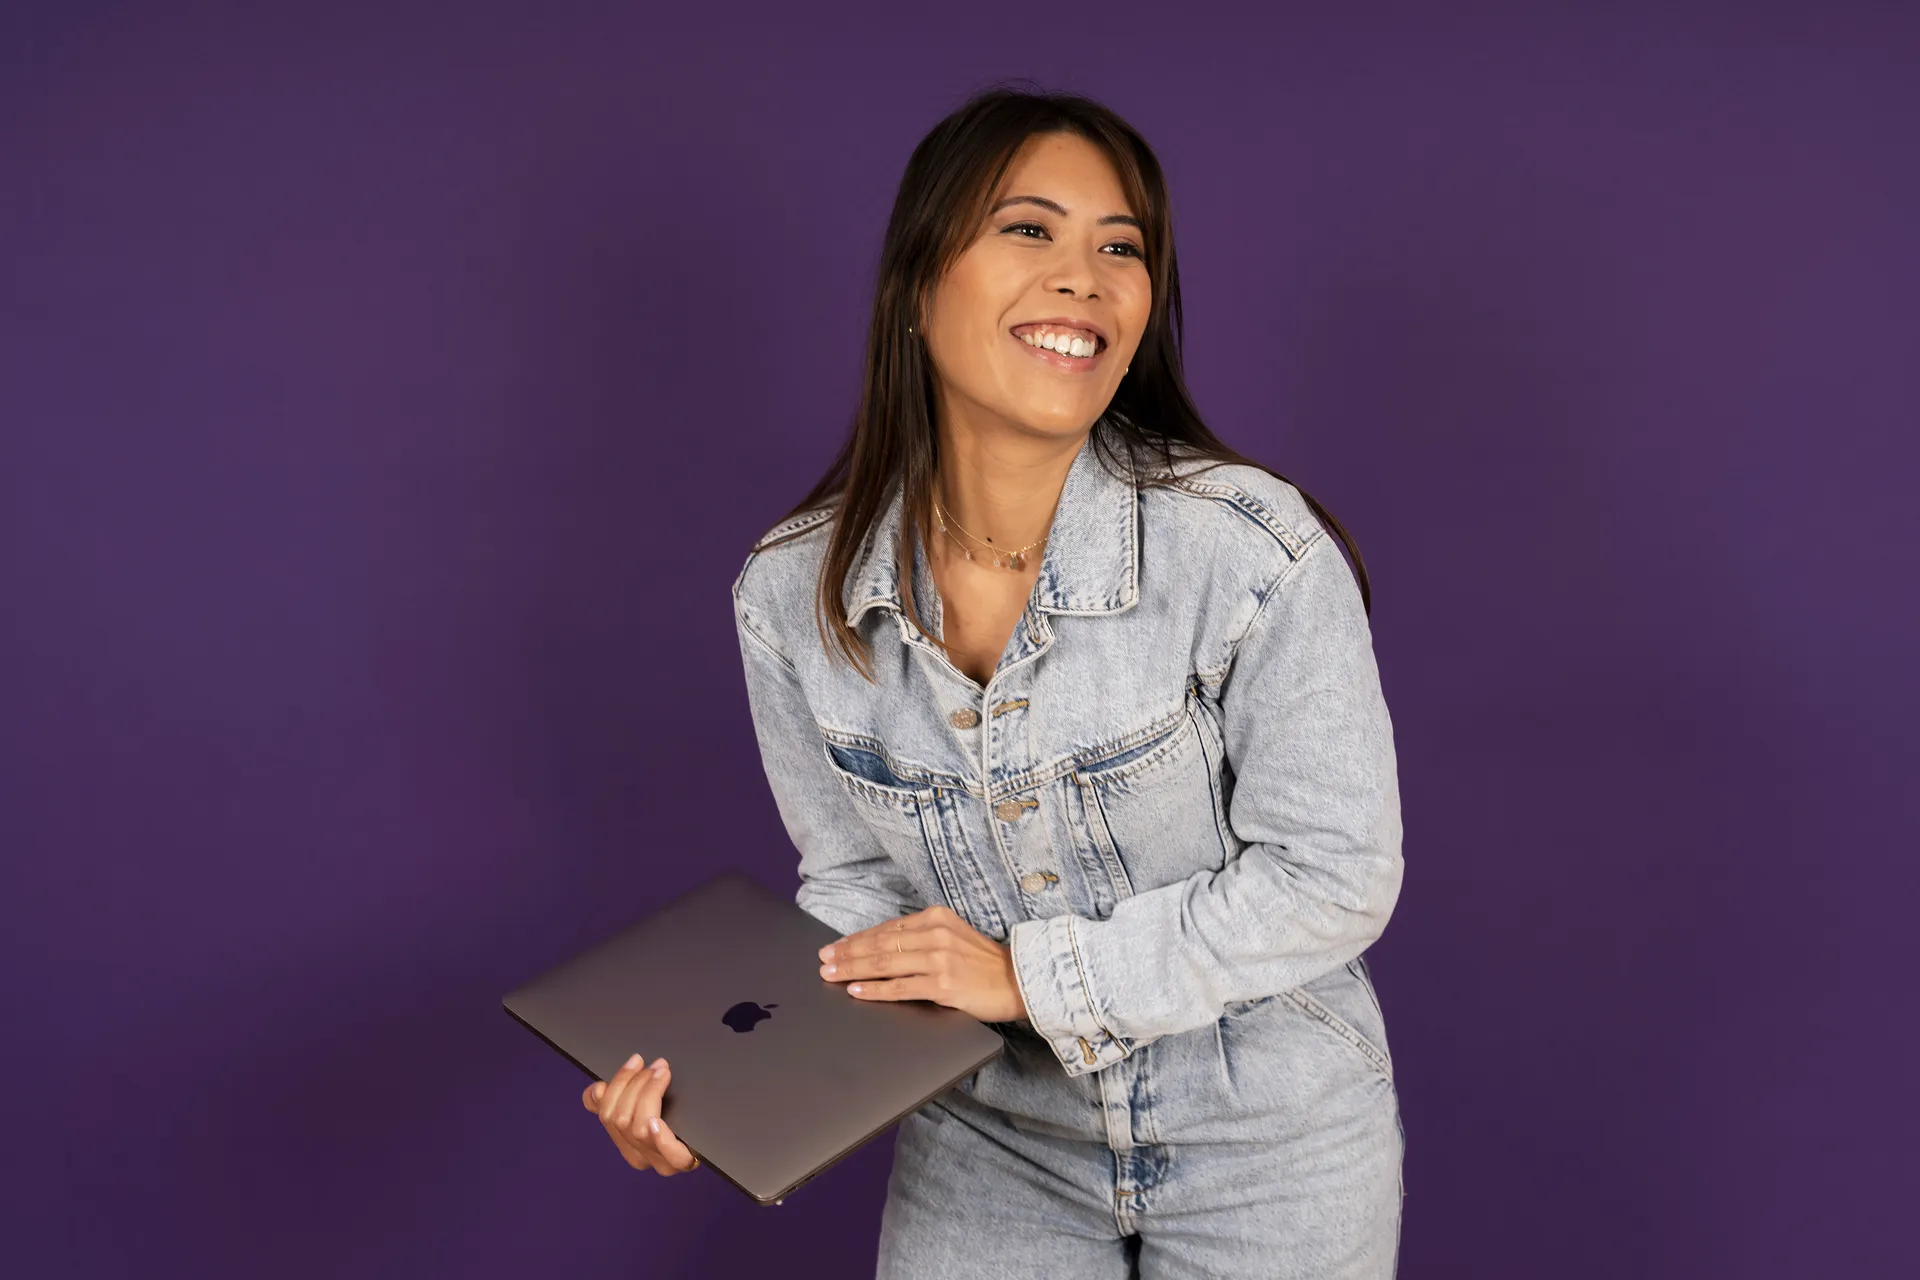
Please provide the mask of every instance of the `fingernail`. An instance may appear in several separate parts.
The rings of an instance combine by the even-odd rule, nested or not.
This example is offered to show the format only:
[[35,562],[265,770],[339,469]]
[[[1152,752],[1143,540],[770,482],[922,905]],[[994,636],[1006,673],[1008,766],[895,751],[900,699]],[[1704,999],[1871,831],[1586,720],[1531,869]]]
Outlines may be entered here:
[[660,1132],[661,1122],[658,1116],[650,1119],[649,1124],[650,1132],[656,1135]]
[[668,1070],[668,1066],[665,1060],[661,1059],[654,1064],[652,1068],[652,1074],[656,1077],[664,1076]]
[[857,984],[852,984],[847,988],[850,993],[857,995],[861,993],[862,989],[861,985],[856,983]]
[[832,959],[834,952],[833,947],[830,945],[821,949],[819,953],[819,958],[824,961]]
[[624,1066],[629,1069],[638,1066],[642,1060],[642,1055],[635,1053],[625,1062]]
[[833,964],[828,964],[824,966],[824,973],[828,976],[834,976],[837,972],[837,965]]
[[595,1101],[599,1101],[604,1097],[605,1087],[604,1083],[597,1083],[593,1086],[592,1095]]

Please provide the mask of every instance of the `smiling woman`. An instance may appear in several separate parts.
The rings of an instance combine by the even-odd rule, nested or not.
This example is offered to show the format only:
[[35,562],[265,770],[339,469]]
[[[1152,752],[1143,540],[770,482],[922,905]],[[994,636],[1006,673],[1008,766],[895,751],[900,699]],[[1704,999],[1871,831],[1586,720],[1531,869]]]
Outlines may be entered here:
[[[846,936],[822,951],[820,976],[857,999],[928,1000],[968,1012],[1004,1034],[1007,1053],[902,1122],[882,1223],[877,1273],[883,1277],[1389,1276],[1397,1264],[1403,1136],[1380,1005],[1361,955],[1384,928],[1401,886],[1399,795],[1392,732],[1372,652],[1364,562],[1338,522],[1298,486],[1228,449],[1199,419],[1181,377],[1179,288],[1166,184],[1146,141],[1109,110],[1080,96],[992,90],[937,124],[909,158],[882,249],[862,399],[846,444],[812,492],[754,547],[733,588],[747,688],[769,783],[799,855],[799,904]],[[686,1167],[669,1132],[644,1151],[665,1172]]]
[[[920,615],[911,573],[910,540],[935,534],[934,472],[942,455],[1000,439],[997,431],[935,430],[936,419],[981,409],[1016,436],[1041,431],[1078,444],[1097,420],[1107,429],[1091,441],[1106,463],[1131,475],[1171,474],[1178,451],[1194,462],[1255,467],[1286,483],[1286,478],[1227,447],[1203,422],[1185,386],[1180,353],[1182,314],[1170,203],[1162,169],[1144,138],[1111,110],[1080,95],[1002,90],[982,92],[934,127],[910,155],[890,216],[867,339],[864,388],[853,429],[827,471],[776,531],[812,513],[833,512],[816,598],[824,637],[863,671],[870,653],[837,597],[864,542],[896,492],[902,508],[894,548],[901,599],[924,633],[940,636]],[[978,466],[950,463],[941,486],[962,526],[980,530],[966,515],[975,508],[1049,505],[1059,491],[1059,450],[1053,475],[1026,476],[1040,488],[963,492]],[[1289,486],[1344,546],[1357,574],[1363,608],[1371,609],[1365,561],[1341,523],[1305,490]],[[1022,344],[1044,369],[1086,373],[1084,378],[1043,377],[1004,358],[1003,341],[1028,338],[1054,324],[1053,351]],[[1050,510],[1022,521],[1000,509],[999,526],[972,540],[975,547],[1025,544],[1020,525],[1044,535]],[[1059,353],[1059,337],[1075,329],[1097,336],[1099,350],[1083,364]],[[1060,280],[1061,267],[1085,275]]]

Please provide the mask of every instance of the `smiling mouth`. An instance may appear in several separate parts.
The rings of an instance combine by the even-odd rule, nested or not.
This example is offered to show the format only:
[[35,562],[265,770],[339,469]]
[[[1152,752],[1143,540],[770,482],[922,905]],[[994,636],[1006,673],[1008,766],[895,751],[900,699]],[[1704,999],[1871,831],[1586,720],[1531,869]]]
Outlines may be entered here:
[[1064,363],[1068,368],[1075,365],[1090,366],[1106,348],[1106,341],[1091,331],[1055,325],[1022,325],[1009,332],[1035,353],[1051,358],[1049,363]]

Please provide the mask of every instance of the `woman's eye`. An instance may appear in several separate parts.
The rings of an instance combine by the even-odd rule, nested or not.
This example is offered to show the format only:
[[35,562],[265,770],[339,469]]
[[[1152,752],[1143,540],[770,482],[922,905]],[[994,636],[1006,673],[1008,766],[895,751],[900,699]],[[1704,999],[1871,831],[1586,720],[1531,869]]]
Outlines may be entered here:
[[[1137,245],[1125,241],[1103,247],[1110,249],[1119,249],[1123,251],[1119,256],[1126,256],[1140,259],[1144,257],[1143,250]],[[1010,225],[1002,230],[1010,233],[1015,232],[1034,231],[1046,235],[1045,228],[1039,224],[1028,222],[1023,222]]]

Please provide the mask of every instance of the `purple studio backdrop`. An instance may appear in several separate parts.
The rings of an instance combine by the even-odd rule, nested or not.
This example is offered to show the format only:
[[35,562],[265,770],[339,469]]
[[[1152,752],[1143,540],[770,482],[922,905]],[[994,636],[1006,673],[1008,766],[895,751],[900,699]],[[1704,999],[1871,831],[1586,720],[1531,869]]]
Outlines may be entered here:
[[790,892],[796,872],[752,739],[727,593],[748,545],[823,468],[851,413],[880,234],[910,147],[969,91],[1006,76],[1093,93],[1134,121],[1157,147],[1173,186],[1194,393],[1217,431],[1306,484],[1355,531],[1374,575],[1376,644],[1401,754],[1408,879],[1375,961],[1408,1126],[1406,1277],[1887,1277],[1920,1271],[1905,1213],[1914,1188],[1915,602],[1920,36],[1911,5],[1348,6],[836,7],[824,12],[597,4],[66,4],[0,14],[0,851],[4,1269],[14,1276],[870,1275],[892,1138],[876,1142],[779,1208],[758,1208],[707,1172],[666,1181],[629,1170],[577,1099],[584,1078],[500,1011],[504,990],[727,866]]

